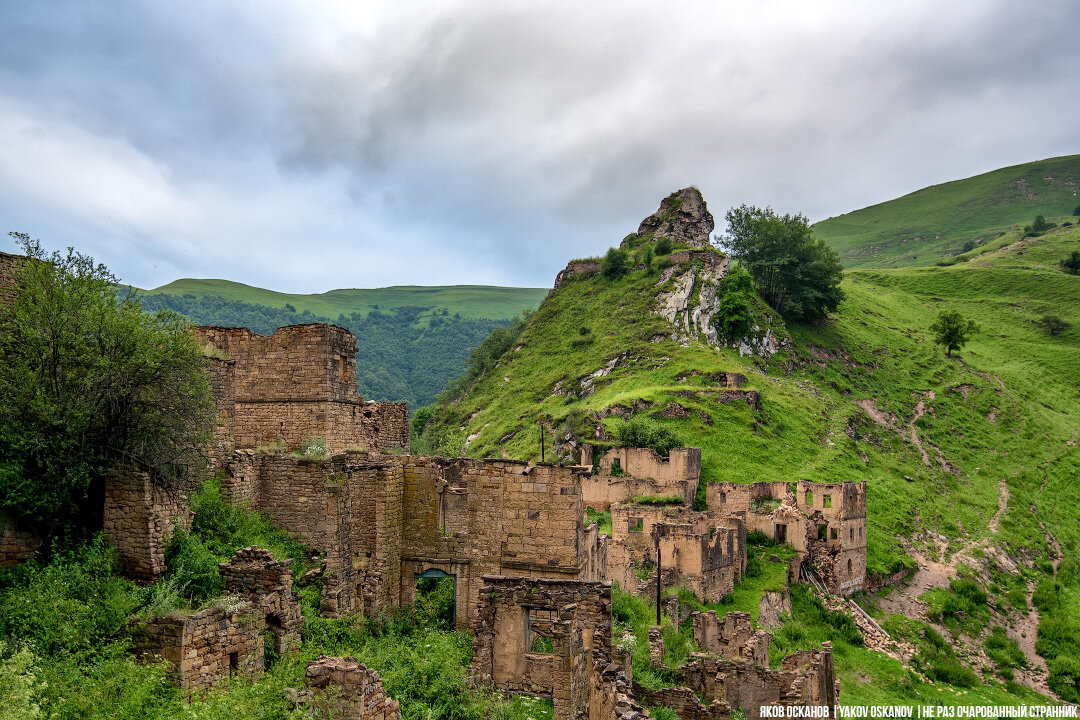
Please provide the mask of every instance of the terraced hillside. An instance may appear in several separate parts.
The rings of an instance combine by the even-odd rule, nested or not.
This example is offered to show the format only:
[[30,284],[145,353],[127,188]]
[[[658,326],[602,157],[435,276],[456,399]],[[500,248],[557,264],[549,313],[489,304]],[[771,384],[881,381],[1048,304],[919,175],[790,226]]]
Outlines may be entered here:
[[[938,691],[971,692],[970,703],[1027,693],[1014,679],[1046,691],[1046,660],[1050,662],[1050,686],[1067,698],[1076,679],[1069,663],[1080,657],[1080,573],[1073,558],[1080,547],[1080,451],[1080,364],[1078,360],[1080,277],[1062,271],[1058,261],[1080,246],[1077,227],[1059,227],[1040,237],[1023,239],[1017,230],[958,258],[948,267],[849,270],[842,285],[847,297],[827,323],[789,326],[759,309],[759,337],[770,328],[778,352],[743,355],[735,348],[714,346],[704,334],[679,332],[654,310],[692,270],[696,279],[686,291],[691,312],[708,292],[707,268],[691,255],[672,265],[673,254],[648,261],[649,237],[630,243],[638,267],[616,281],[597,273],[570,275],[543,303],[508,351],[461,396],[435,406],[419,443],[453,454],[540,460],[542,432],[547,451],[571,460],[579,443],[616,444],[632,419],[643,417],[703,450],[703,481],[806,480],[867,480],[869,570],[880,583],[895,573],[914,574],[915,584],[863,600],[893,633],[933,656],[934,648],[958,648],[966,670],[937,687],[921,687],[926,677],[951,678],[947,670],[907,665],[854,646],[838,652],[845,703],[905,699],[942,700]],[[928,329],[941,310],[956,310],[980,324],[980,332],[963,351],[947,359]],[[1046,314],[1058,315],[1073,326],[1052,336],[1038,322]],[[1031,615],[1034,596],[1043,616]],[[1002,644],[1015,656],[1008,666]],[[789,630],[808,638],[806,626]]]
[[818,222],[814,227],[815,233],[838,252],[845,267],[888,267],[931,266],[939,261],[962,252],[969,243],[975,246],[997,240],[1002,234],[1030,223],[1036,215],[1059,216],[1071,214],[1080,204],[1080,155],[1055,158],[1004,168],[969,178],[932,186],[893,200]]

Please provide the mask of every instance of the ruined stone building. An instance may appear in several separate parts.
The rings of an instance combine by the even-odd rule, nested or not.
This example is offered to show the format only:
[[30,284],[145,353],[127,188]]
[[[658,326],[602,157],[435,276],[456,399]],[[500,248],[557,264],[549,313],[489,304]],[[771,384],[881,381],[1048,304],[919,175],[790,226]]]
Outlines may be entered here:
[[684,720],[729,720],[734,709],[740,708],[748,718],[758,719],[760,706],[828,706],[830,718],[839,697],[829,642],[817,650],[795,653],[783,660],[780,671],[768,668],[769,633],[753,629],[746,613],[733,613],[718,620],[714,612],[694,614],[695,639],[704,652],[694,653],[684,667],[669,670],[679,678],[680,686],[653,690],[632,681],[630,655],[617,650],[612,643],[611,588],[609,583],[486,576],[473,626],[475,636],[473,662],[470,673],[474,682],[505,692],[552,698],[556,720],[635,720],[645,714],[640,705],[670,707]]
[[710,483],[707,488],[707,502],[710,513],[718,513],[742,519],[748,530],[757,530],[779,543],[791,546],[815,569],[830,592],[847,595],[864,587],[866,572],[866,482],[820,483],[800,481],[796,482],[761,482],[749,484],[723,483]]
[[169,662],[169,676],[184,689],[206,689],[232,673],[251,675],[261,672],[268,661],[300,646],[303,622],[298,595],[292,589],[291,560],[276,562],[269,551],[253,548],[246,548],[237,552],[230,562],[219,566],[226,596],[219,604],[194,612],[177,612],[151,619],[136,632],[133,653],[143,659],[162,658]]
[[[658,545],[664,585],[676,584],[686,587],[705,600],[716,601],[739,582],[746,563],[746,531],[756,531],[797,550],[799,561],[816,573],[828,591],[848,595],[864,587],[866,571],[866,507],[865,482],[822,483],[808,482],[709,483],[706,489],[707,511],[695,512],[690,509],[701,475],[701,451],[697,448],[672,449],[666,459],[650,449],[620,448],[609,451],[597,462],[599,472],[582,480],[586,506],[611,510],[612,534],[608,549],[608,577],[635,593],[655,592],[655,573]],[[583,447],[583,464],[593,463],[591,447]]]
[[243,328],[207,326],[193,328],[197,338],[207,349],[208,372],[218,414],[212,457],[219,466],[232,450],[281,445],[292,449],[314,439],[322,440],[331,454],[353,449],[376,451],[409,449],[409,413],[405,403],[367,402],[359,395],[356,374],[356,339],[349,331],[333,325],[310,324],[281,327],[268,337]]
[[630,502],[636,497],[678,497],[686,505],[691,504],[697,489],[701,471],[701,448],[673,448],[666,459],[651,448],[612,448],[594,464],[592,445],[583,445],[581,464],[599,470],[581,481],[585,505],[599,511],[608,510],[613,503]]

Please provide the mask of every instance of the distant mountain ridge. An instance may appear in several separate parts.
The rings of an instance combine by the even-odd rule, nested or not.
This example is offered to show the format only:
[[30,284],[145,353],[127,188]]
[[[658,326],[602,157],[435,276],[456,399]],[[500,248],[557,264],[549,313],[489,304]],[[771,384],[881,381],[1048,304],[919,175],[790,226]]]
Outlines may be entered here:
[[1007,231],[1031,223],[1035,216],[1057,217],[1071,215],[1080,202],[1080,155],[1070,155],[1031,162],[999,169],[964,179],[933,185],[895,199],[821,221],[814,225],[814,233],[838,252],[844,266],[850,268],[929,266],[964,251],[966,243],[978,245],[994,240]]
[[278,308],[290,305],[301,313],[305,310],[322,317],[336,318],[339,314],[368,313],[375,309],[388,310],[409,306],[417,306],[449,311],[451,315],[458,313],[464,318],[508,320],[527,309],[536,307],[547,293],[549,288],[525,288],[477,285],[426,286],[404,285],[370,289],[336,289],[316,294],[300,294],[284,293],[228,280],[183,278],[150,290],[139,291],[147,294],[192,295],[197,297],[216,296],[225,299]]

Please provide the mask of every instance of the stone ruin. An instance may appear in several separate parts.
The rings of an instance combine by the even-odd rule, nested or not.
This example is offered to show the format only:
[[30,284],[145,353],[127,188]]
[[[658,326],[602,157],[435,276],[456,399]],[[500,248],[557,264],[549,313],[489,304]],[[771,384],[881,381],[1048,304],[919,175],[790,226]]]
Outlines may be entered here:
[[270,551],[252,547],[238,551],[229,563],[223,563],[219,567],[226,595],[216,605],[191,613],[180,612],[151,619],[136,629],[133,653],[143,659],[161,658],[168,661],[170,677],[184,689],[195,690],[205,689],[231,674],[252,675],[262,672],[267,660],[300,647],[303,622],[298,596],[292,589],[291,560],[275,561]]
[[631,679],[629,655],[618,659],[612,643],[611,584],[606,583],[486,576],[474,624],[474,659],[470,672],[473,682],[504,692],[552,698],[556,720],[609,720],[614,717],[632,720],[648,715],[640,705],[664,705],[674,710],[682,720],[730,720],[733,708],[741,708],[747,717],[758,719],[760,706],[825,706],[831,718],[839,697],[829,642],[819,650],[798,652],[784,659],[780,670],[767,668],[770,634],[753,630],[746,613],[718,619],[714,612],[694,615],[695,637],[706,652],[692,654],[689,661],[675,672],[683,685],[659,690],[647,689]]
[[409,413],[405,403],[367,402],[359,395],[356,374],[356,339],[349,331],[334,325],[310,324],[280,327],[270,336],[259,335],[245,328],[206,326],[193,328],[198,341],[208,349],[207,366],[217,412],[212,459],[212,470],[227,462],[231,450],[279,445],[294,448],[314,439],[321,439],[331,454],[357,448],[377,452],[409,449]]
[[298,708],[305,709],[315,717],[337,718],[341,720],[400,720],[401,716],[398,702],[386,694],[379,674],[360,663],[354,657],[330,657],[324,656],[308,663],[305,673],[306,691],[286,690]]
[[[659,542],[665,584],[675,583],[691,589],[703,599],[715,601],[732,590],[741,577],[746,561],[745,532],[757,531],[797,551],[803,577],[811,572],[829,592],[848,595],[864,587],[866,572],[866,482],[821,483],[805,482],[708,483],[706,490],[706,511],[697,512],[690,510],[700,480],[701,464],[699,448],[672,449],[666,459],[650,449],[619,448],[608,451],[596,464],[599,473],[583,477],[582,488],[586,506],[612,513],[612,536],[608,545],[608,578],[637,593],[655,592],[656,551]],[[594,464],[592,446],[582,447],[582,465]],[[655,505],[658,499],[671,501]]]
[[866,482],[820,483],[800,482],[710,483],[707,488],[707,504],[710,512],[721,513],[744,520],[747,530],[759,531],[780,544],[788,545],[796,550],[801,561],[819,575],[825,588],[835,594],[850,595],[863,587],[866,579]]
[[701,448],[673,448],[665,458],[650,448],[615,448],[608,451],[594,464],[592,445],[583,445],[580,464],[599,470],[582,481],[583,499],[586,505],[598,511],[608,510],[613,503],[628,502],[639,496],[677,497],[686,505],[691,504],[697,489],[701,471]]

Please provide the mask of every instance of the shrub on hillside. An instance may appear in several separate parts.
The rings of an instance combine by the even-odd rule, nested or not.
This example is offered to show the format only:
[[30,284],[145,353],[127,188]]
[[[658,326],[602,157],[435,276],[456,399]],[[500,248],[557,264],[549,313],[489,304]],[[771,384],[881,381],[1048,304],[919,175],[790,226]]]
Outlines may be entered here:
[[1065,270],[1073,274],[1080,272],[1080,251],[1072,251],[1070,256],[1060,261],[1060,266]]
[[712,321],[722,339],[729,343],[733,343],[749,334],[754,324],[753,307],[754,290],[753,279],[748,271],[742,268],[735,268],[717,283],[717,293],[719,300],[719,310]]
[[672,244],[670,238],[665,236],[658,240],[655,245],[655,255],[667,255],[671,253],[672,249]]
[[604,257],[601,263],[601,272],[604,277],[611,280],[615,280],[620,278],[628,272],[629,268],[629,257],[627,252],[618,248],[610,248]]
[[1062,320],[1058,315],[1048,314],[1043,316],[1037,323],[1042,327],[1052,336],[1053,336],[1069,327],[1068,323]]
[[650,418],[635,416],[621,426],[618,431],[619,446],[628,447],[651,448],[662,456],[667,456],[672,448],[684,447],[684,441],[678,433]]

